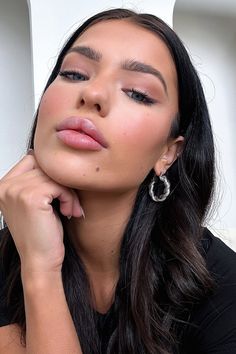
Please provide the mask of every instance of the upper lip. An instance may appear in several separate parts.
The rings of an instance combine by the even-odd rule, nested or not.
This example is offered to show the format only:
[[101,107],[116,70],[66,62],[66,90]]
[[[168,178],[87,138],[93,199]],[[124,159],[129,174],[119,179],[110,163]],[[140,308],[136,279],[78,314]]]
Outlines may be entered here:
[[71,117],[66,118],[59,123],[56,127],[57,132],[58,131],[65,130],[73,130],[84,133],[92,138],[105,148],[107,148],[108,144],[100,131],[99,131],[91,120],[87,118],[75,116],[71,116]]

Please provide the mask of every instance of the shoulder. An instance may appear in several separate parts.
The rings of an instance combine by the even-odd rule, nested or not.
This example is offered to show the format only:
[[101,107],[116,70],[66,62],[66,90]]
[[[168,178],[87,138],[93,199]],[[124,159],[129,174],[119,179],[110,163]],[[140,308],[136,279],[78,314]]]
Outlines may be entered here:
[[204,256],[206,263],[207,268],[215,281],[216,285],[215,296],[223,291],[224,291],[224,298],[232,298],[231,294],[226,291],[229,287],[231,291],[236,291],[236,253],[229,247],[220,239],[212,234],[209,230],[205,229],[203,234],[202,245],[203,243]]
[[207,266],[210,272],[215,271],[223,276],[236,276],[236,268],[232,267],[236,265],[236,253],[229,247],[220,239],[212,234],[208,229],[204,229],[203,238],[202,240]]
[[191,317],[191,323],[186,334],[188,339],[185,343],[193,348],[193,344],[196,351],[192,349],[191,353],[197,353],[216,352],[219,354],[227,354],[236,353],[236,253],[223,242],[212,234],[206,228],[203,235],[203,245],[207,267],[212,276],[215,281],[215,288],[212,294],[198,305],[194,310]]

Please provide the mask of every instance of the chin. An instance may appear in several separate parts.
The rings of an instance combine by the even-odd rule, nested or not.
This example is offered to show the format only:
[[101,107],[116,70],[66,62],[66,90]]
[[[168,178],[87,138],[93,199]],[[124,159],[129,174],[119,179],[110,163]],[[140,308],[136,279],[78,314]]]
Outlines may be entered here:
[[[93,179],[87,177],[89,176],[93,177],[91,174],[91,171],[88,171],[88,166],[78,168],[78,164],[75,164],[75,162],[67,159],[60,158],[56,158],[53,156],[48,156],[48,154],[46,159],[45,155],[39,154],[35,154],[38,163],[43,172],[54,181],[59,184],[69,188],[78,189],[84,189],[89,190],[95,186],[93,186],[95,179],[95,174]],[[81,172],[86,171],[88,172]]]

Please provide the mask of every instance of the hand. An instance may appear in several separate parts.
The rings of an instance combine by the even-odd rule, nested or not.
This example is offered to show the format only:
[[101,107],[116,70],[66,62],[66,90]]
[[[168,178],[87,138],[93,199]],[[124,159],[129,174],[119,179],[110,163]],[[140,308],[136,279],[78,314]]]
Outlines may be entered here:
[[61,215],[79,217],[83,214],[77,195],[74,190],[63,186],[57,183],[47,176],[40,168],[32,152],[31,154],[27,155],[8,172],[0,181],[0,209],[2,213],[13,238],[21,260],[21,266],[29,272],[61,271],[61,268],[64,257],[63,228],[60,219],[51,204],[56,197],[59,201]]

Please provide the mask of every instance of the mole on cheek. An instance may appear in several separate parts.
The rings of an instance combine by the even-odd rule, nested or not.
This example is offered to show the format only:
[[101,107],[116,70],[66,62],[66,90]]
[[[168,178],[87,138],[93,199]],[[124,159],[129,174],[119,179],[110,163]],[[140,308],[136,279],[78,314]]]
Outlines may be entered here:
[[99,172],[100,171],[100,167],[96,167],[96,172]]

